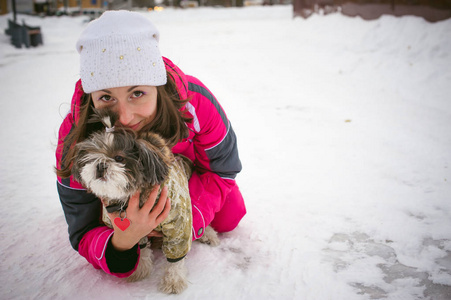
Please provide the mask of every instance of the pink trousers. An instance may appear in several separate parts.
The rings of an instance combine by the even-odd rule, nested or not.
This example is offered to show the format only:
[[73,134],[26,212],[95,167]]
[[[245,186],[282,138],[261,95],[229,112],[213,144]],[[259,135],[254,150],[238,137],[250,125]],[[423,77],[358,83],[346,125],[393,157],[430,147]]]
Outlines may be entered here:
[[231,231],[236,228],[239,223],[246,213],[246,210],[243,197],[237,185],[235,186],[226,198],[223,205],[221,210],[216,213],[213,220],[212,219],[211,226],[218,232],[226,232]]
[[246,209],[242,195],[235,181],[221,178],[217,175],[210,172],[201,175],[194,173],[189,182],[189,187],[192,205],[193,225],[193,239],[197,239],[202,236],[206,227],[210,224],[218,232],[226,232],[235,229],[246,213]]

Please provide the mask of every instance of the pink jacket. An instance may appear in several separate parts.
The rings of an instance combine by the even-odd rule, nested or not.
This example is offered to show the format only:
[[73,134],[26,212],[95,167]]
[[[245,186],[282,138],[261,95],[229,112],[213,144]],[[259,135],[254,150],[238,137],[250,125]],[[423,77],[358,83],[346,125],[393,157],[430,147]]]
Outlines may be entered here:
[[[195,165],[195,171],[189,182],[189,186],[193,213],[193,238],[198,240],[203,234],[204,228],[210,224],[214,218],[216,213],[220,212],[229,196],[238,194],[242,198],[234,179],[237,173],[242,170],[237,148],[236,136],[224,111],[212,93],[197,78],[186,75],[168,59],[164,58],[166,68],[176,82],[180,99],[191,99],[185,106],[186,110],[193,116],[193,122],[186,124],[190,130],[190,134],[188,138],[181,141],[172,148],[173,152],[183,154],[192,160]],[[69,236],[72,246],[96,268],[101,268],[106,272],[119,277],[126,277],[133,273],[134,269],[127,273],[113,273],[109,270],[104,253],[113,230],[103,225],[100,220],[101,216],[101,203],[94,195],[90,194],[76,181],[72,177],[67,179],[58,178],[57,187],[68,226]],[[59,142],[56,153],[56,158],[58,168],[66,151],[63,147],[64,139],[78,121],[80,104],[83,93],[81,81],[77,81],[70,111],[65,118],[60,128],[59,135]],[[240,220],[245,213],[244,202],[241,211],[231,217]]]

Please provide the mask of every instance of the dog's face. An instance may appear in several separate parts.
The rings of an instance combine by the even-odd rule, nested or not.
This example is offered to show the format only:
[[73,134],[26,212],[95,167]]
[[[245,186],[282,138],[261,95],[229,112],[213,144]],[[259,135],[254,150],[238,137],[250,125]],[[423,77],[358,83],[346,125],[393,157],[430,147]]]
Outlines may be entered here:
[[[72,173],[75,179],[83,184],[88,190],[104,200],[116,200],[125,201],[137,191],[163,182],[169,171],[169,159],[163,155],[169,151],[161,151],[166,147],[163,139],[155,134],[150,134],[152,138],[150,143],[148,139],[138,138],[132,130],[120,127],[108,132],[103,130],[92,134],[89,138],[76,145],[76,154],[72,169]],[[109,125],[114,124],[108,121]]]

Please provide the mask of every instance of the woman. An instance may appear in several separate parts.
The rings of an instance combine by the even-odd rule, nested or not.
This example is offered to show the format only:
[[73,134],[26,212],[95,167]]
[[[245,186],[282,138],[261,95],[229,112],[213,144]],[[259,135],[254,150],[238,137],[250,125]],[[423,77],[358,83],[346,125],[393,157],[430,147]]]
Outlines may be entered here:
[[[56,153],[58,182],[58,191],[68,226],[70,244],[94,266],[118,277],[129,277],[136,268],[140,251],[137,244],[142,235],[155,236],[154,228],[167,217],[171,204],[164,189],[157,204],[153,209],[139,208],[137,199],[139,195],[132,196],[126,212],[131,224],[125,231],[108,228],[101,223],[101,201],[70,177],[71,162],[73,157],[74,144],[86,139],[93,130],[87,121],[95,108],[108,107],[118,112],[120,124],[136,131],[155,131],[167,140],[173,152],[183,154],[194,162],[195,170],[189,181],[193,215],[193,240],[203,236],[206,226],[210,225],[218,232],[232,231],[246,213],[244,202],[234,178],[241,169],[235,134],[222,108],[213,95],[197,78],[186,75],[168,59],[161,56],[158,47],[159,32],[142,14],[125,11],[107,11],[97,20],[91,22],[81,35],[77,43],[77,50],[80,55],[80,79],[76,84],[70,111],[60,127],[59,142]],[[153,192],[147,201],[154,203],[157,195]]]

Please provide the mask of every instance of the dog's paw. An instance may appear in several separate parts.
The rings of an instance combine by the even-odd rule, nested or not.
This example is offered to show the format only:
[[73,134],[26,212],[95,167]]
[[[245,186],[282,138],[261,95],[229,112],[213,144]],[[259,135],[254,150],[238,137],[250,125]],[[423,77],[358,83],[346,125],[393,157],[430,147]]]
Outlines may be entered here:
[[161,281],[159,288],[161,292],[168,294],[178,294],[184,291],[188,286],[187,273],[187,269],[184,262],[185,258],[180,261],[173,263],[167,262],[166,269],[164,276]]
[[204,235],[200,238],[197,240],[202,243],[207,244],[214,247],[218,246],[220,243],[220,241],[217,235],[217,233],[211,226],[207,226],[205,230]]
[[138,266],[134,273],[130,275],[127,279],[128,282],[134,282],[139,281],[149,276],[152,271],[153,267],[153,254],[151,249],[149,248],[145,248],[141,250],[141,256],[139,261]]
[[161,292],[168,294],[179,294],[184,291],[187,287],[188,286],[187,281],[186,279],[185,279],[178,278],[180,279],[171,278],[173,279],[163,278],[159,288]]

